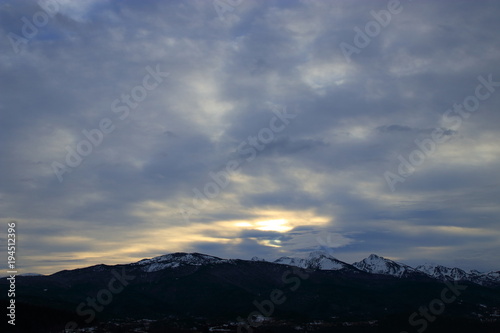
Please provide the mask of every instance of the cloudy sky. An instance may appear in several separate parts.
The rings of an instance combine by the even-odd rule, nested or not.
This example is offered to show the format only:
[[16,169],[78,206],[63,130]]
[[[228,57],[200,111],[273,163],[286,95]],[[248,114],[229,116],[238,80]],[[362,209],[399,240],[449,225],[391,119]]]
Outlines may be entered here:
[[342,261],[355,262],[373,253],[413,265],[429,262],[485,271],[500,269],[500,66],[500,2],[496,1],[261,1],[250,0],[146,1],[94,1],[44,0],[40,2],[0,1],[0,217],[4,246],[8,221],[17,221],[17,259],[21,272],[45,273],[102,263],[125,263],[172,252],[200,252],[227,258],[305,256],[311,251],[323,248]]

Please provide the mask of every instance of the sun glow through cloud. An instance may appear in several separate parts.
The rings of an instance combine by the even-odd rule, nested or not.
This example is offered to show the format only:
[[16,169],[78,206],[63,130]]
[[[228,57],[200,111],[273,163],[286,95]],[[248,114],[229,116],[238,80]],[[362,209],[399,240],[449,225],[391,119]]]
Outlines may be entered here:
[[294,228],[287,224],[287,221],[284,219],[277,219],[279,220],[275,220],[261,221],[256,223],[257,227],[256,228],[257,230],[270,231],[287,232]]

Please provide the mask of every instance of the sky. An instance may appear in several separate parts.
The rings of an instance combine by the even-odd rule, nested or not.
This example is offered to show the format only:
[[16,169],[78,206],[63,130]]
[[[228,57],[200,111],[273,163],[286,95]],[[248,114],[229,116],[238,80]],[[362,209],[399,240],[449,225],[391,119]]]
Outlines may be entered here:
[[303,257],[319,248],[348,263],[361,260],[372,253],[415,266],[426,262],[481,271],[500,270],[500,65],[500,1],[410,0],[297,1],[211,0],[173,1],[97,1],[43,0],[39,1],[0,1],[0,206],[2,270],[6,269],[7,223],[16,221],[16,264],[20,273],[34,272],[46,274],[89,265],[126,263],[174,252],[200,252],[224,258],[249,259],[256,256],[270,260],[283,256]]

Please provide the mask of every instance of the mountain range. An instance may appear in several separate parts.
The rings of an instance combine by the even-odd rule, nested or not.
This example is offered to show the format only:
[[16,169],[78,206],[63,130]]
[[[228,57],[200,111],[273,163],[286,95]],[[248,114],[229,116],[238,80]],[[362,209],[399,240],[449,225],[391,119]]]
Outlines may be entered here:
[[[453,303],[447,304],[444,313],[425,332],[500,332],[500,272],[483,273],[429,264],[414,268],[373,254],[363,260],[351,264],[341,261],[322,251],[316,251],[303,258],[282,257],[272,262],[255,257],[250,260],[226,259],[199,253],[173,253],[122,265],[98,265],[59,272],[44,276],[16,276],[16,306],[18,325],[6,328],[3,332],[59,332],[70,322],[78,323],[79,327],[88,327],[88,332],[207,332],[212,331],[241,332],[242,322],[248,324],[253,313],[260,313],[259,328],[253,327],[255,332],[290,332],[294,331],[335,332],[416,332],[409,324],[409,317],[442,296],[444,288],[454,285],[466,289]],[[0,306],[8,306],[7,292],[0,295]],[[0,278],[0,286],[7,288],[10,282]]]
[[[351,264],[338,260],[325,251],[314,251],[309,254],[307,258],[285,257],[281,257],[271,262],[277,264],[293,266],[305,269],[316,270],[347,270],[352,272],[361,271],[368,273],[375,274],[388,275],[401,278],[408,277],[426,276],[440,280],[458,280],[467,281],[481,285],[500,285],[500,271],[495,271],[482,273],[476,270],[466,271],[459,268],[451,268],[435,264],[428,264],[420,265],[414,268],[403,263],[399,263],[383,257],[373,254],[362,260]],[[139,266],[144,272],[153,272],[169,268],[178,267],[184,265],[193,265],[197,266],[210,264],[235,263],[237,259],[222,259],[217,257],[204,254],[194,253],[173,253],[148,259],[144,259],[131,265]],[[255,261],[267,262],[265,259],[254,257],[250,260]]]
[[[280,257],[271,263],[293,266],[305,269],[320,270],[349,270],[355,273],[358,270],[369,273],[376,274],[388,275],[401,278],[422,275],[441,280],[460,280],[472,282],[481,285],[493,285],[500,284],[500,271],[494,271],[483,273],[476,270],[467,271],[456,267],[452,268],[436,264],[427,264],[420,265],[414,268],[408,265],[401,263],[373,254],[362,260],[351,264],[338,260],[325,251],[314,251],[309,254],[307,258],[286,257]],[[197,253],[185,253],[179,252],[142,260],[128,265],[140,267],[145,272],[153,272],[162,270],[168,268],[173,268],[185,265],[191,265],[198,266],[210,264],[233,263],[241,259],[224,259],[209,255]],[[43,276],[42,274],[32,273],[19,274],[19,276]],[[253,257],[251,261],[269,262],[263,258]]]

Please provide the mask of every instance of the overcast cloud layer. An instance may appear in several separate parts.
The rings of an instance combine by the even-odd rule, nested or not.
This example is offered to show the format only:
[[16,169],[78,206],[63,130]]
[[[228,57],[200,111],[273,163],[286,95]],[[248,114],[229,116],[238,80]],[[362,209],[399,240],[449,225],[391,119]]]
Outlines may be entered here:
[[[371,11],[388,10],[389,1],[226,1],[171,1],[43,1],[47,14],[36,2],[0,1],[0,219],[6,232],[8,220],[18,221],[18,261],[22,272],[46,273],[101,263],[124,263],[172,252],[200,252],[227,258],[299,256],[323,247],[340,260],[354,262],[374,253],[412,265],[430,262],[486,271],[500,268],[500,115],[500,10],[499,1],[402,1],[389,16],[377,15],[385,27],[375,22]],[[358,28],[372,35],[356,38]],[[39,23],[35,33],[25,22]],[[86,154],[79,162],[76,151]],[[219,172],[230,169],[229,178]],[[467,109],[455,106],[465,101]]]

